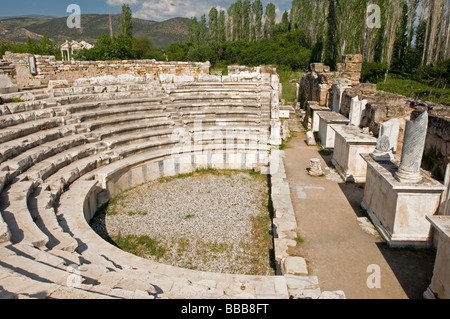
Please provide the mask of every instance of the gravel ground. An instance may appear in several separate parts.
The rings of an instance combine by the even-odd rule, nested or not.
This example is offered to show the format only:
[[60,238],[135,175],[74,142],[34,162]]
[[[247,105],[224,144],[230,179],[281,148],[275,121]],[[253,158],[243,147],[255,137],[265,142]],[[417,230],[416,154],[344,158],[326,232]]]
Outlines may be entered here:
[[[266,179],[261,176],[253,176],[246,172],[233,172],[220,174],[202,173],[189,177],[172,179],[162,182],[154,181],[131,190],[112,200],[104,214],[98,214],[90,225],[101,235],[116,240],[118,236],[147,236],[158,241],[158,245],[165,248],[164,254],[158,258],[154,256],[144,256],[170,265],[198,270],[225,273],[255,274],[253,263],[262,256],[255,256],[254,245],[258,244],[252,233],[252,219],[265,211],[267,217],[268,188]],[[268,248],[263,267],[258,270],[260,276],[273,274],[270,266]],[[270,221],[266,227],[269,231]]]

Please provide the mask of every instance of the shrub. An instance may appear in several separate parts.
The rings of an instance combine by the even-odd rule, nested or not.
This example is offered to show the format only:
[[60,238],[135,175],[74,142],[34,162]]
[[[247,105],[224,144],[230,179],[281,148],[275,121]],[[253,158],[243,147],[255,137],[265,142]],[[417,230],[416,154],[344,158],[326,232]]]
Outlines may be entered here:
[[388,67],[387,63],[373,62],[363,62],[361,76],[361,81],[364,82],[374,83],[374,84],[378,83],[383,80],[384,80],[385,76],[388,71]]

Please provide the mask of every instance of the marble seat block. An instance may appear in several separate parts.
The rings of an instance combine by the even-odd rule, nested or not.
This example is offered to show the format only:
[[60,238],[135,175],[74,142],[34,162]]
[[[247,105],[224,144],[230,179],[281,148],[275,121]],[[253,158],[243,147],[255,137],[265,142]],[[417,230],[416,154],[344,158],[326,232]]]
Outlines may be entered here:
[[431,283],[427,290],[424,293],[424,299],[450,299],[450,216],[432,216],[426,218],[438,232],[439,237],[436,257],[434,267],[433,275]]
[[331,125],[331,127],[335,132],[335,144],[332,162],[343,179],[347,182],[363,183],[366,181],[367,163],[361,158],[360,154],[372,153],[375,149],[377,143],[377,139],[369,135],[363,133],[358,127],[341,125]]
[[348,125],[350,120],[341,114],[334,112],[317,112],[319,119],[319,135],[321,142],[323,148],[327,150],[334,149],[335,141],[335,130],[330,127],[334,124]]
[[318,116],[317,112],[331,112],[331,110],[327,107],[321,106],[317,104],[308,104],[308,110],[311,117],[311,131],[315,133],[315,132],[319,132],[320,120],[319,116]]
[[368,154],[361,154],[362,158],[367,162],[367,169],[366,182],[362,207],[366,209],[372,221],[377,229],[390,247],[405,247],[428,248],[432,246],[431,233],[431,226],[425,217],[435,215],[439,208],[442,194],[445,190],[445,186],[422,171],[422,182],[414,184],[408,184],[399,182],[394,176],[399,166],[391,162],[377,162]]

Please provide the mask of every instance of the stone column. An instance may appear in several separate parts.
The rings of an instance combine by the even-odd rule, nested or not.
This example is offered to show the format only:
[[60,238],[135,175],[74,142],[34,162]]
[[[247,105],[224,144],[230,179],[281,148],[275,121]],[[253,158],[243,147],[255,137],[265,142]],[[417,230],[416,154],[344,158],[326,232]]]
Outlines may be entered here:
[[395,174],[395,177],[399,182],[404,183],[416,184],[420,182],[422,178],[420,169],[424,150],[428,126],[428,113],[424,112],[414,121],[407,121],[406,125],[402,156],[400,165],[398,170]]
[[375,151],[371,154],[372,158],[378,161],[389,161],[393,159],[393,155],[396,154],[400,125],[399,119],[393,119],[381,124],[377,143]]

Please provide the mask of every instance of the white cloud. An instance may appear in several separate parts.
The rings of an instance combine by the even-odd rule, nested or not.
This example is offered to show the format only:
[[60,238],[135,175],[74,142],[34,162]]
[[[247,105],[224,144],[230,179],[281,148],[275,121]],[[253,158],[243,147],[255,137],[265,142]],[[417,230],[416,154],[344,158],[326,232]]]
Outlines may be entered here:
[[185,17],[189,18],[195,16],[199,17],[203,14],[207,14],[213,5],[203,0],[144,0],[141,5],[140,9],[135,12],[133,16],[138,18],[154,20],[160,21],[176,17]]
[[139,0],[106,0],[106,3],[111,6],[122,6],[123,4],[134,5],[135,5],[139,3]]
[[[220,9],[226,10],[237,0],[155,0],[106,0],[106,4],[113,6],[120,6],[125,3],[136,7],[133,11],[133,16],[137,18],[159,21],[177,17],[183,17],[190,18],[194,16],[200,18],[203,13],[207,15],[212,7],[216,7]],[[277,9],[277,20],[280,21],[283,12],[290,9],[291,0],[262,0],[264,9],[269,2],[274,3]]]

